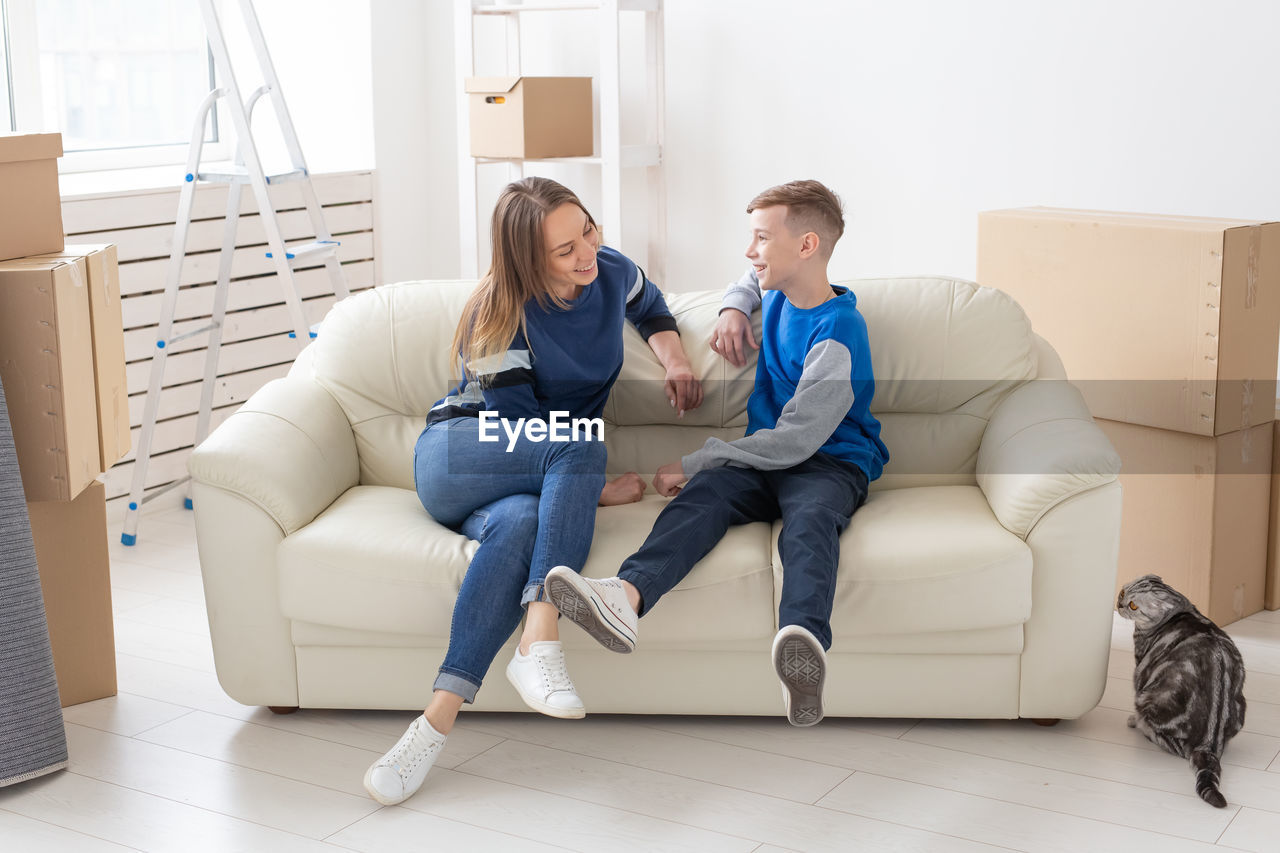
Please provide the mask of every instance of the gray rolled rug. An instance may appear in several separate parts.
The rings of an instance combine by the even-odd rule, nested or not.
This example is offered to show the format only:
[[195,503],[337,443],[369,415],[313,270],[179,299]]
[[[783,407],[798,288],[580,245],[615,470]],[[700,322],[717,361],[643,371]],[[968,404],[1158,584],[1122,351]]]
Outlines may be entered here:
[[43,600],[22,484],[3,388],[0,384],[0,786],[21,782],[67,767],[68,753]]

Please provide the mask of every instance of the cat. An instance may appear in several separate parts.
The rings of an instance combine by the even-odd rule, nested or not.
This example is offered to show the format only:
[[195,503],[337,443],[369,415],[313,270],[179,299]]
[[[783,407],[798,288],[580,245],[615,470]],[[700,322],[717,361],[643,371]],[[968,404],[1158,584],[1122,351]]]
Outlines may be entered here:
[[1242,729],[1246,706],[1243,690],[1246,670],[1240,653],[1232,639],[1182,595],[1151,573],[1128,583],[1118,597],[1117,608],[1122,616],[1135,622],[1135,714],[1129,717],[1128,726],[1137,728],[1148,740],[1172,754],[1188,759],[1196,775],[1196,793],[1208,803],[1221,809],[1228,803],[1218,788],[1221,770],[1220,759],[1227,741]]

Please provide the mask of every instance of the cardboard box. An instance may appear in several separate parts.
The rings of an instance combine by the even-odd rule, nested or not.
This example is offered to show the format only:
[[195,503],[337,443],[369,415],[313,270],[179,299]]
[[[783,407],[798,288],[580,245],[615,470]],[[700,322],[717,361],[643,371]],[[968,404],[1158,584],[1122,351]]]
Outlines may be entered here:
[[1123,511],[1117,587],[1143,574],[1154,573],[1188,597],[1207,616],[1222,626],[1262,610],[1267,568],[1269,501],[1271,487],[1273,424],[1268,423],[1223,436],[1207,437],[1099,419],[1098,423],[1122,458]]
[[97,405],[100,455],[99,470],[103,473],[128,453],[131,447],[131,439],[121,299],[116,245],[112,244],[77,244],[66,246],[62,252],[42,256],[70,260],[83,258],[87,268]]
[[1270,497],[1268,557],[1264,604],[1267,610],[1280,610],[1280,402],[1277,406],[1278,419],[1273,425],[1271,482]]
[[593,154],[593,121],[591,77],[496,77],[492,78],[467,78],[465,85],[470,105],[470,154],[474,157],[515,158],[529,159],[558,157],[589,156]]
[[117,689],[104,484],[96,482],[73,501],[27,503],[33,537],[62,707],[114,695]]
[[62,250],[64,241],[57,168],[57,159],[63,153],[60,133],[18,135],[0,134],[0,225],[0,260]]
[[1010,293],[1026,311],[1035,330],[1053,346],[1096,417],[1208,436],[1219,436],[1272,421],[1280,333],[1280,223],[1035,208],[983,212],[979,217],[978,282]]
[[31,259],[0,261],[0,379],[4,384],[23,484],[27,501],[67,501],[76,498],[101,471],[87,267],[84,259]]

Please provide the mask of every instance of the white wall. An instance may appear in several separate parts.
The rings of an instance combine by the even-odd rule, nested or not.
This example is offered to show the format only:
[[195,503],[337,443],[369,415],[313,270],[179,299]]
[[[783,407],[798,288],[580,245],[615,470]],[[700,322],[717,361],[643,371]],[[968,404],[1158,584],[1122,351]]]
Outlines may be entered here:
[[[801,176],[822,179],[845,198],[849,228],[832,261],[833,277],[927,272],[974,276],[976,215],[982,209],[1032,204],[1217,216],[1280,217],[1280,175],[1273,142],[1280,137],[1280,98],[1274,94],[1274,37],[1280,30],[1280,4],[1261,0],[1076,0],[1070,4],[1008,0],[790,0],[666,0],[668,256],[665,286],[676,291],[718,286],[741,272],[746,203],[759,189]],[[455,276],[458,268],[452,55],[452,3],[447,0],[371,0],[376,145],[386,279]],[[565,63],[573,66],[594,37],[589,14],[556,12],[558,22],[539,26],[573,46]],[[540,35],[525,56],[554,58],[557,50]]]
[[377,248],[382,282],[457,276],[458,264],[457,186],[453,78],[453,26],[449,0],[371,0],[373,141],[376,161],[375,183]]
[[[374,123],[369,94],[372,90],[370,0],[309,0],[305,5],[294,0],[255,0],[254,7],[309,168],[315,173],[366,169],[374,166]],[[253,69],[256,61],[246,40],[237,5],[224,1],[224,28],[238,69]],[[265,116],[254,124],[264,163],[288,162],[273,123]],[[245,97],[261,82],[260,77],[241,71],[237,81]],[[199,20],[194,2],[191,13]]]

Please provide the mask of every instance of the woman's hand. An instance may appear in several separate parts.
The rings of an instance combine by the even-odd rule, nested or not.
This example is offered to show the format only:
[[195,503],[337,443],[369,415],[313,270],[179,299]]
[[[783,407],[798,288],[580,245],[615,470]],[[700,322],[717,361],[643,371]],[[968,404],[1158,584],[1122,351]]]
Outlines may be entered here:
[[664,391],[671,405],[678,410],[678,417],[683,417],[684,412],[697,408],[703,402],[703,389],[700,381],[694,374],[690,365],[686,360],[667,367]]
[[727,308],[721,311],[713,333],[710,348],[722,356],[737,368],[745,366],[747,359],[746,345],[756,350],[760,348],[754,337],[750,318],[739,309]]
[[665,330],[651,334],[647,343],[663,365],[666,372],[664,391],[671,405],[678,410],[678,416],[682,417],[685,412],[698,407],[703,401],[703,389],[700,381],[694,374],[677,332],[672,330]]
[[600,506],[609,506],[620,505],[639,501],[646,490],[646,485],[643,479],[635,472],[628,472],[605,484],[598,502]]
[[658,469],[653,482],[654,488],[663,496],[670,497],[679,493],[683,484],[688,480],[684,472],[681,460],[663,465]]

